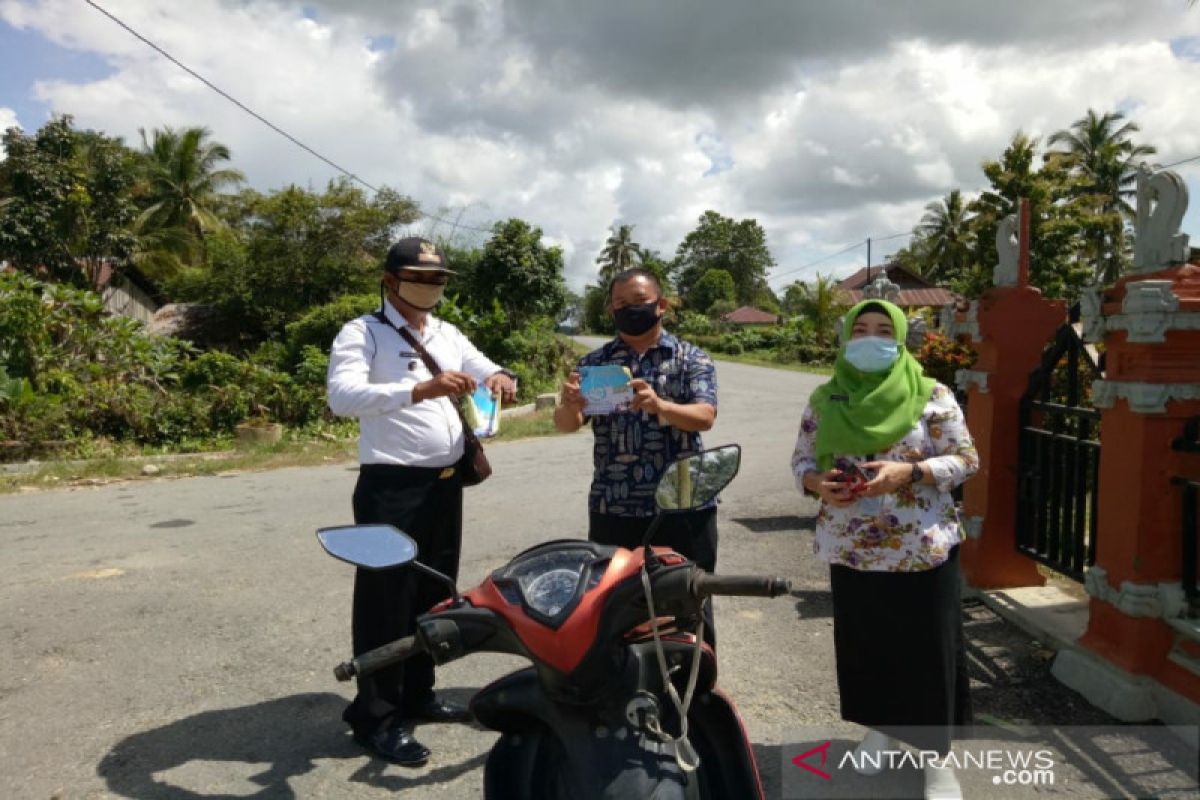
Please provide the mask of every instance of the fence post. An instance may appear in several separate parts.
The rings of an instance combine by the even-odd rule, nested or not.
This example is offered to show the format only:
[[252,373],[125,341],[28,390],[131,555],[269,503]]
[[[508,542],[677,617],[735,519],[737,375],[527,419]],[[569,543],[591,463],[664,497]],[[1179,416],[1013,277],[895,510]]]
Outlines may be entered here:
[[1176,174],[1151,171],[1139,170],[1135,269],[1107,292],[1093,288],[1083,300],[1084,336],[1105,343],[1105,375],[1094,384],[1094,403],[1101,411],[1101,451],[1098,487],[1096,563],[1087,573],[1085,586],[1089,594],[1089,624],[1078,649],[1061,651],[1054,664],[1054,675],[1098,705],[1123,719],[1200,719],[1200,670],[1173,653],[1197,646],[1180,622],[1188,610],[1182,587],[1181,500],[1172,479],[1179,472],[1181,455],[1171,448],[1188,418],[1200,413],[1200,265],[1185,263],[1192,256],[1186,236],[1177,232],[1186,204],[1186,187]]
[[964,485],[963,514],[967,536],[959,554],[966,581],[976,588],[1003,588],[1044,584],[1034,562],[1016,550],[1016,513],[1018,482],[1019,405],[1031,372],[1038,366],[1044,346],[1067,316],[1064,303],[1043,298],[1040,291],[1027,284],[1027,269],[1021,269],[1022,251],[1027,251],[1027,242],[1017,242],[1020,226],[1016,213],[1001,222],[997,236],[998,261],[993,286],[952,322],[950,335],[967,333],[978,358],[972,370],[959,371],[958,387],[968,390],[968,425],[980,456],[980,471]]

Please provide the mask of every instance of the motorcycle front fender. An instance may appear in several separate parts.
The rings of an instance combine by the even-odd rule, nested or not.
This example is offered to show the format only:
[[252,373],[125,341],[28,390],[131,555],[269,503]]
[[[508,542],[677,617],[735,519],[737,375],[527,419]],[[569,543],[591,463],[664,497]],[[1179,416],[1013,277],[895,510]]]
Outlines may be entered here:
[[656,800],[698,800],[697,780],[686,778],[675,762],[673,749],[632,733],[628,727],[604,724],[593,707],[556,704],[546,697],[538,683],[535,671],[531,667],[504,677],[477,693],[470,706],[479,723],[503,734],[492,749],[485,768],[485,798],[521,797],[536,800],[624,800],[635,797]]

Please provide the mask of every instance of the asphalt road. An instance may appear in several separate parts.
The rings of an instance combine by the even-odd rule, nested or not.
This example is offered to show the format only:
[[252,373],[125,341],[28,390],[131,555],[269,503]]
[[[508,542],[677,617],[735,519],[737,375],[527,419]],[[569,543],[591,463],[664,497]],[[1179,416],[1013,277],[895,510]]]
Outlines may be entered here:
[[[351,568],[324,555],[312,534],[318,526],[349,522],[353,464],[0,496],[0,700],[0,798],[373,798],[403,789],[411,797],[480,798],[482,765],[495,735],[465,726],[422,726],[418,736],[436,752],[427,767],[407,770],[370,758],[351,741],[339,716],[351,689],[334,681],[330,668],[348,656]],[[779,792],[781,744],[798,741],[797,730],[838,720],[826,571],[810,559],[813,504],[796,493],[787,469],[794,433],[806,396],[823,377],[724,363],[719,366],[721,413],[705,444],[742,443],[742,472],[723,496],[718,572],[780,574],[794,580],[794,596],[775,599],[722,599],[717,605],[723,688],[738,702],[773,797]],[[488,450],[496,472],[489,482],[467,491],[461,583],[472,585],[519,550],[543,540],[584,535],[592,435],[583,433],[495,445]],[[522,662],[512,657],[470,657],[439,670],[440,687],[459,700]],[[996,652],[1022,647],[1022,638],[1003,626]]]

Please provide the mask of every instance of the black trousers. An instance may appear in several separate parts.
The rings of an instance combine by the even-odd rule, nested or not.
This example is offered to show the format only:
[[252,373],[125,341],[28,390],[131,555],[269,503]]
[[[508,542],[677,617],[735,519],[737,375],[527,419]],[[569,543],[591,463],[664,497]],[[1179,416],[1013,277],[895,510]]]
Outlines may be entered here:
[[961,581],[957,546],[946,562],[933,569],[915,572],[860,571],[843,565],[831,565],[831,577],[837,676],[843,719],[883,731],[920,749],[948,752],[954,726],[970,725],[972,717],[961,606]]
[[[694,562],[701,568],[709,572],[715,571],[718,541],[716,518],[717,508],[704,509],[664,515],[651,543],[655,546],[669,547]],[[602,544],[613,545],[632,549],[638,547],[654,517],[620,516],[590,512],[588,540]],[[704,607],[705,630],[704,639],[715,651],[715,631],[711,600],[707,600]]]
[[[354,522],[392,524],[416,540],[419,561],[453,578],[457,578],[461,545],[462,489],[459,476],[441,477],[443,470],[386,465],[363,465],[353,496]],[[376,571],[358,569],[355,577],[352,624],[353,652],[357,655],[413,633],[417,616],[450,595],[447,586],[406,566]],[[433,699],[434,665],[430,656],[422,654],[357,680],[358,694],[342,716],[356,732],[366,735],[403,721],[407,711]]]

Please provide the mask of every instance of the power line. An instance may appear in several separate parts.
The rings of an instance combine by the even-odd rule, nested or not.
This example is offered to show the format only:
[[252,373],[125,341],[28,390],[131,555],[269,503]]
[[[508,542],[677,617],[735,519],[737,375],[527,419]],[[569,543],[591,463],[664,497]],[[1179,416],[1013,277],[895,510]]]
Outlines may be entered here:
[[1166,169],[1193,161],[1200,160],[1200,154],[1195,156],[1178,161],[1159,167],[1159,169]]
[[[798,272],[845,254],[858,248],[866,245],[867,239],[849,245],[839,251],[799,266],[774,275],[770,276],[769,280],[773,281],[778,278]],[[870,237],[870,242],[881,242],[912,235],[910,232],[902,232],[883,237]]]
[[[92,0],[83,0],[88,4],[117,24],[129,33],[212,90],[283,137],[354,181],[378,194],[379,189],[320,153],[246,105],[176,58],[164,49]],[[475,227],[448,220],[432,214],[421,212],[428,218],[452,225],[454,229],[460,228],[489,233],[490,229]]]

